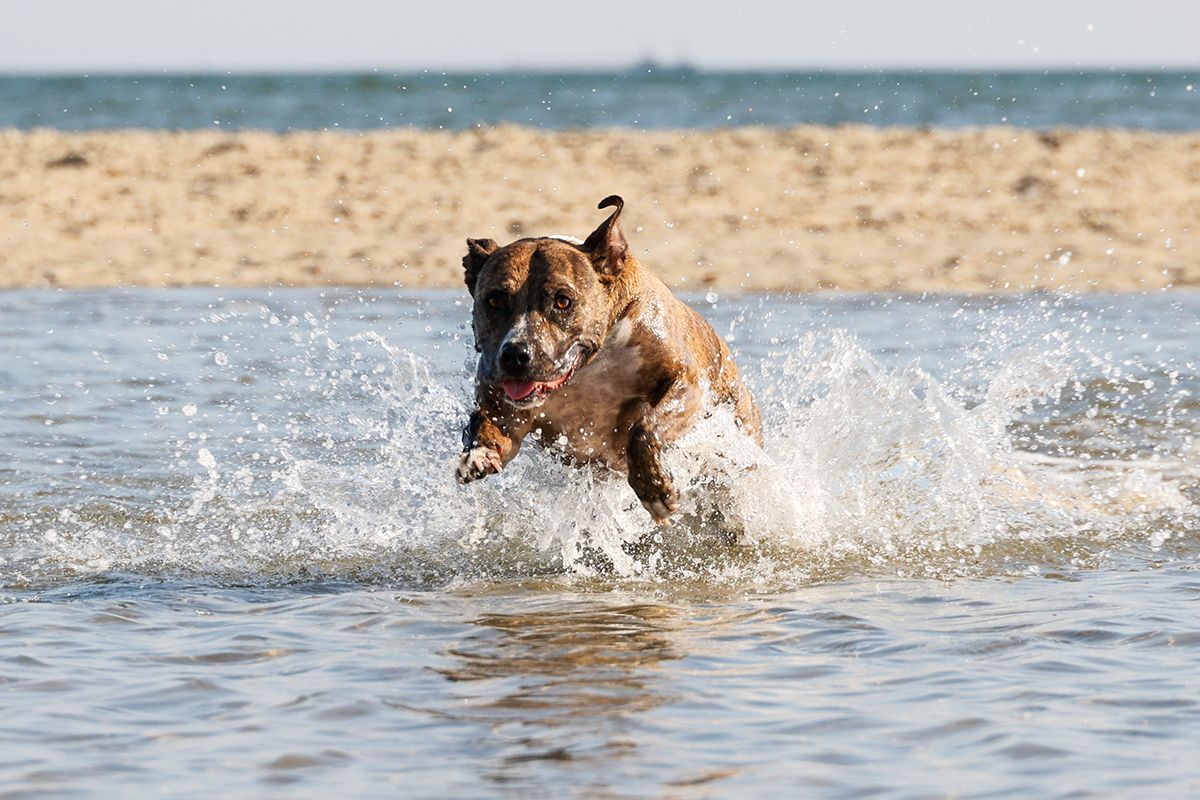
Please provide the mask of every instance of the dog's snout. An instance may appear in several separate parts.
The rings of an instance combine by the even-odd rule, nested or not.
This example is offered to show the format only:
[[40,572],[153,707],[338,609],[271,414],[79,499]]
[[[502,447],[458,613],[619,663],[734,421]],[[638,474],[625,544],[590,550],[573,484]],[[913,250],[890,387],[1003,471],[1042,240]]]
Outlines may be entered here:
[[521,374],[527,371],[532,360],[532,354],[528,345],[518,342],[511,342],[504,345],[500,353],[500,362],[502,367],[511,374]]

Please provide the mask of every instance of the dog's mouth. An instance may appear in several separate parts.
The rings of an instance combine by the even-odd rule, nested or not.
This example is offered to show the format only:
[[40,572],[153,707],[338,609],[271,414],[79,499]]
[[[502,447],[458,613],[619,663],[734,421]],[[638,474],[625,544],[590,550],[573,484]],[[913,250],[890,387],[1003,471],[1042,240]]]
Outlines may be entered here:
[[505,380],[500,383],[507,399],[510,403],[522,405],[536,405],[548,395],[567,383],[583,363],[585,358],[585,350],[581,347],[575,344],[568,353],[569,366],[561,375],[548,381],[524,380]]

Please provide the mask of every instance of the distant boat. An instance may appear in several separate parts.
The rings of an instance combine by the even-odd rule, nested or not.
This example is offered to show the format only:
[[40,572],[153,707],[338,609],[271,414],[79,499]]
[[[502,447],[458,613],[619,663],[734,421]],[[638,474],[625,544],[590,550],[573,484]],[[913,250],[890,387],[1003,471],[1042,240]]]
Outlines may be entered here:
[[672,64],[661,62],[653,58],[646,58],[637,62],[629,68],[630,72],[643,74],[649,73],[672,76],[694,75],[700,71],[689,61],[682,61]]

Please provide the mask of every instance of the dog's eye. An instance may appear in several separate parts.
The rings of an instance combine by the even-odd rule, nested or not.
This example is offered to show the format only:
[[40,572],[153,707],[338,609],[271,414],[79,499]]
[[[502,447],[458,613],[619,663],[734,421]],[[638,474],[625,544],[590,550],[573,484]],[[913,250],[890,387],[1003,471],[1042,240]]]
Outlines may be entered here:
[[486,300],[488,306],[493,309],[503,309],[506,305],[506,298],[500,293],[491,293]]
[[566,310],[570,308],[572,304],[572,299],[568,296],[564,294],[557,294],[554,299],[554,305],[557,310]]

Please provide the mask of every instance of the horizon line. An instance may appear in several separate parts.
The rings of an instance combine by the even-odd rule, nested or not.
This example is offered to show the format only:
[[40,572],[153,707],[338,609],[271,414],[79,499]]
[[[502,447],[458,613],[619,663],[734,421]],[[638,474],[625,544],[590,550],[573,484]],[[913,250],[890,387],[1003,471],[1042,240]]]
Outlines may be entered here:
[[648,60],[624,65],[583,65],[539,66],[516,64],[499,67],[443,66],[281,66],[243,65],[217,69],[207,66],[127,66],[26,68],[0,64],[0,77],[58,78],[63,77],[197,77],[293,75],[318,77],[325,76],[381,74],[410,76],[424,74],[455,75],[505,74],[512,75],[626,75],[647,72],[698,74],[745,74],[768,73],[912,74],[927,73],[958,74],[1003,74],[1105,72],[1179,73],[1200,72],[1200,62],[1184,64],[1112,63],[1048,63],[1033,65],[990,65],[984,66],[937,64],[915,65],[845,65],[811,64],[739,66],[700,66],[684,62],[661,62]]

